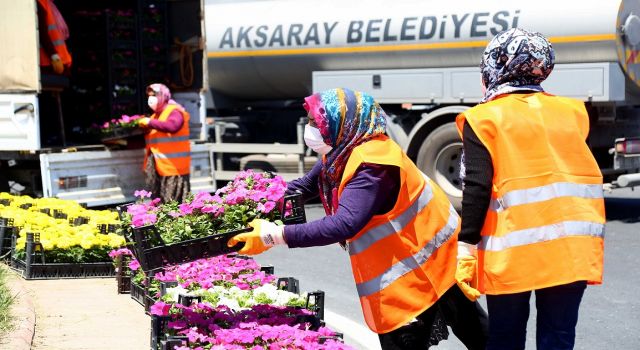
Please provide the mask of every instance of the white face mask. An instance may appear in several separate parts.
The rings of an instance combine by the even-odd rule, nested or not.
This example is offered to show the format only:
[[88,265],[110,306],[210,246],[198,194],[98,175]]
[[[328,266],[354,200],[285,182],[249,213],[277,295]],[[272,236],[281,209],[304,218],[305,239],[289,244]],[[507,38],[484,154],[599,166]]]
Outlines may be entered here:
[[317,153],[321,155],[325,155],[329,153],[333,148],[325,143],[322,137],[319,129],[311,126],[307,124],[304,131],[304,140],[306,145],[310,148]]
[[158,98],[155,96],[149,96],[148,99],[148,106],[154,111],[155,111],[158,103]]

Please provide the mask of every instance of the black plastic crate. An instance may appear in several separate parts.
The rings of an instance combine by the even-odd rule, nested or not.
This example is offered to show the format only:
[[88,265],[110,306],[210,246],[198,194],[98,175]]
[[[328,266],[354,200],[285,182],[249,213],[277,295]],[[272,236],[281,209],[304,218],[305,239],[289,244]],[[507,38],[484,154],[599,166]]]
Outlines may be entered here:
[[[150,341],[152,350],[158,350],[173,349],[173,346],[179,345],[183,342],[187,341],[186,337],[180,336],[167,336],[169,316],[161,316],[151,315],[151,330]],[[309,292],[307,296],[306,306],[304,308],[312,312],[310,315],[301,315],[296,318],[297,323],[309,323],[309,329],[316,331],[321,327],[325,326],[324,318],[324,307],[325,291],[319,291]],[[298,294],[299,294],[299,283],[297,279],[292,277],[279,278],[277,286],[281,289]],[[201,296],[189,296],[180,294],[178,297],[178,304],[189,306],[195,303],[201,302]],[[320,344],[323,344],[326,340],[331,339],[342,341],[343,336],[342,333],[336,333],[336,335],[331,337],[320,337]],[[313,306],[310,305],[313,301]]]
[[126,265],[124,260],[122,256],[119,256],[116,261],[116,270],[117,292],[119,294],[125,294],[130,293],[131,289],[131,282],[130,269]]
[[[200,259],[237,252],[245,245],[241,242],[233,247],[228,247],[227,243],[230,238],[238,234],[251,231],[251,227],[217,234],[206,237],[188,240],[166,245],[153,225],[129,229],[125,234],[125,239],[131,244],[133,252],[144,271],[148,271],[166,266],[184,263]],[[283,202],[281,210],[283,223],[288,224],[306,223],[304,207],[300,194],[285,196]],[[130,203],[117,207],[118,212],[122,218]],[[286,211],[291,211],[290,215],[285,215]]]
[[14,258],[12,261],[13,267],[20,271],[23,277],[28,280],[37,279],[66,279],[89,278],[111,277],[115,276],[115,271],[112,262],[86,263],[67,264],[63,263],[47,263],[43,264],[33,263],[27,269],[27,263],[22,260]]
[[[230,238],[240,233],[251,231],[251,228],[236,230],[201,238],[188,240],[168,245],[164,245],[153,225],[133,229],[133,237],[134,243],[133,247],[134,253],[144,271],[148,271],[164,267],[170,265],[174,265],[188,262],[203,258],[212,257],[237,251],[243,247],[242,243],[232,247],[228,247],[227,243]],[[149,237],[154,237],[160,242],[159,245],[154,247],[150,241]]]
[[[46,263],[44,255],[44,250],[40,242],[38,233],[27,233],[27,241],[25,245],[25,261],[13,256],[11,261],[12,267],[20,272],[23,278],[30,280],[33,279],[65,279],[88,278],[111,277],[115,276],[115,270],[112,262],[78,263]],[[12,235],[12,246],[15,250],[15,235]]]
[[12,246],[11,241],[12,243],[13,223],[13,219],[7,218],[0,218],[0,258],[6,255],[8,256],[12,250]]
[[138,284],[131,281],[130,288],[130,297],[144,307],[146,291],[144,286]]

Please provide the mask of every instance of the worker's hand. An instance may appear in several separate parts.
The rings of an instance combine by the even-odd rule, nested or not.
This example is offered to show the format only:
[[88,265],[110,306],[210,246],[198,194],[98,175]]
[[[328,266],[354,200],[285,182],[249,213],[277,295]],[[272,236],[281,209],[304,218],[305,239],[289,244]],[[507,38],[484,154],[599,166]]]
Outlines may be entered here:
[[472,301],[476,301],[481,295],[477,289],[477,260],[475,256],[465,256],[458,259],[457,267],[455,275],[456,283],[467,298]]
[[150,119],[149,117],[145,117],[137,119],[137,122],[139,126],[147,127],[149,123]]
[[239,254],[254,255],[259,254],[269,249],[273,246],[279,244],[286,244],[284,240],[283,226],[279,226],[271,222],[260,219],[256,219],[248,224],[253,228],[253,231],[237,235],[231,238],[228,242],[228,246],[232,247],[241,242],[245,243],[244,247],[238,252]]
[[64,66],[58,54],[53,54],[51,57],[51,62],[54,73],[58,74],[62,74],[64,71]]
[[466,257],[475,257],[476,255],[476,249],[477,251],[476,245],[471,244],[460,241],[458,241],[458,247],[457,260],[459,260]]

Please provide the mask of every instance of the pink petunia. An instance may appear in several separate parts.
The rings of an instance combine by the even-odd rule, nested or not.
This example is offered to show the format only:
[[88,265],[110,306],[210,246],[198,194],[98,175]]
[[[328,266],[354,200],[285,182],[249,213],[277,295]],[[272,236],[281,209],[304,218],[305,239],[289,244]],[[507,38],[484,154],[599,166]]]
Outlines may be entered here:
[[140,268],[140,264],[139,263],[136,259],[132,259],[129,263],[129,265],[128,266],[131,271],[135,271],[139,269]]
[[267,214],[271,212],[275,207],[275,202],[269,201],[265,202],[267,203],[258,203],[257,208],[260,212]]
[[189,203],[183,203],[179,205],[179,207],[180,213],[183,215],[188,215],[193,213],[193,209]]
[[150,314],[158,316],[167,316],[171,307],[171,304],[168,304],[161,301],[158,301],[151,306],[149,310]]

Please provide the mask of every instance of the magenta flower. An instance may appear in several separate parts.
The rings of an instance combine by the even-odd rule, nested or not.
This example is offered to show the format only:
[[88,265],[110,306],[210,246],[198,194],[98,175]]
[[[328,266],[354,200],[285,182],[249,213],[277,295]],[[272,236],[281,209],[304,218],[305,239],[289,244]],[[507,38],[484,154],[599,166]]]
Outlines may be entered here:
[[179,207],[180,213],[183,215],[188,215],[193,213],[193,209],[189,203],[183,203],[179,205]]
[[129,265],[128,266],[131,271],[135,271],[139,269],[140,268],[140,264],[139,263],[136,259],[132,259],[129,263]]
[[121,248],[112,250],[107,254],[113,259],[117,258],[115,257],[124,256],[132,256],[132,255],[131,251],[127,248]]
[[260,212],[267,214],[271,212],[275,207],[275,203],[271,201],[267,201],[266,203],[258,203],[257,208]]
[[151,306],[149,311],[152,315],[163,316],[167,316],[169,313],[170,308],[171,310],[171,304],[167,304],[161,301],[158,301]]
[[146,214],[133,215],[131,223],[133,227],[140,227],[156,223],[157,219],[157,215],[154,213],[144,213]]

